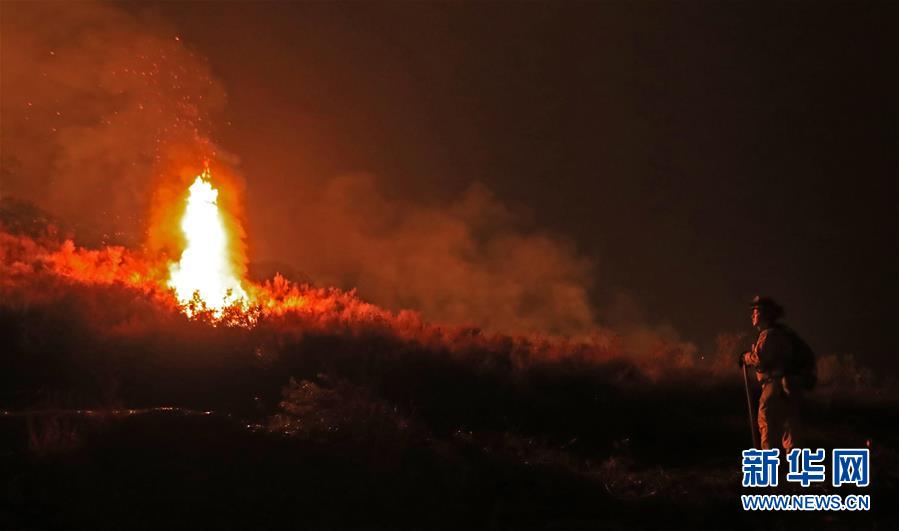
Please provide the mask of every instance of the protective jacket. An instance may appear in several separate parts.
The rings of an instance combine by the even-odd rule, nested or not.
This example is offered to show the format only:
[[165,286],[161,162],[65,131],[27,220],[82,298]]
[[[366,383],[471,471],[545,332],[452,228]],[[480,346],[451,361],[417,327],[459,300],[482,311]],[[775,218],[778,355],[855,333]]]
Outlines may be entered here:
[[758,381],[763,383],[784,376],[786,367],[789,362],[792,352],[792,340],[784,328],[777,326],[771,326],[761,331],[749,354],[747,363],[756,367]]

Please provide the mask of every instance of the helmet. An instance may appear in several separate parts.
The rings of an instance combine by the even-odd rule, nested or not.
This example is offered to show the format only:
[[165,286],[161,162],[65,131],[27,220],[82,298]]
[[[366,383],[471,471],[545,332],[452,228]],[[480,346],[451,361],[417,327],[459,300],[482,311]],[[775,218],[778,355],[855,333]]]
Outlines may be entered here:
[[778,320],[784,315],[784,309],[780,304],[772,298],[767,296],[761,296],[757,295],[752,300],[749,307],[753,309],[757,308],[772,320]]

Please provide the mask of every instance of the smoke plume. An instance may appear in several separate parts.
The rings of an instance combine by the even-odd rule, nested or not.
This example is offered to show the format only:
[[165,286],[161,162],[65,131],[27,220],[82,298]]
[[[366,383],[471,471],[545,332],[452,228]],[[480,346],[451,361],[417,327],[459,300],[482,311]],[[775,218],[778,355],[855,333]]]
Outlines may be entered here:
[[473,324],[496,330],[521,332],[537,330],[568,334],[585,334],[595,326],[589,290],[592,283],[593,263],[578,254],[572,245],[546,233],[525,230],[515,215],[483,186],[473,184],[464,195],[443,205],[423,205],[383,195],[372,175],[354,175],[331,180],[296,205],[299,213],[289,228],[297,244],[284,251],[292,262],[316,283],[358,289],[362,297],[393,309],[412,308],[421,310],[428,319],[451,324]]
[[182,42],[176,31],[157,19],[127,12],[110,4],[52,2],[3,4],[0,112],[2,116],[2,177],[0,194],[27,198],[90,235],[101,236],[103,240],[133,243],[143,242],[151,200],[157,184],[175,172],[189,158],[199,163],[216,151],[208,138],[209,115],[225,105],[224,91],[212,77],[205,62]]
[[[242,181],[235,159],[211,141],[216,114],[225,108],[225,91],[206,62],[170,25],[154,16],[108,3],[4,3],[2,22],[2,111],[0,195],[27,199],[75,228],[82,244],[144,245],[171,255],[170,243],[179,196],[205,160],[213,159],[214,175],[231,182],[223,196],[234,219],[232,231],[240,236]],[[593,260],[579,254],[572,242],[530,226],[485,187],[474,183],[464,194],[441,204],[424,204],[383,194],[375,175],[355,175],[311,181],[297,176],[295,187],[265,201],[274,205],[289,200],[295,211],[287,226],[266,227],[265,241],[277,240],[277,258],[303,274],[317,285],[357,289],[362,298],[392,310],[414,309],[431,322],[476,326],[507,333],[540,332],[581,337],[615,336],[597,324],[592,292],[596,270]],[[652,329],[632,320],[619,327],[620,336],[614,339],[636,353],[660,352],[660,345],[680,342],[672,329]],[[258,201],[247,217],[263,216]],[[253,231],[249,230],[249,260],[253,259]]]

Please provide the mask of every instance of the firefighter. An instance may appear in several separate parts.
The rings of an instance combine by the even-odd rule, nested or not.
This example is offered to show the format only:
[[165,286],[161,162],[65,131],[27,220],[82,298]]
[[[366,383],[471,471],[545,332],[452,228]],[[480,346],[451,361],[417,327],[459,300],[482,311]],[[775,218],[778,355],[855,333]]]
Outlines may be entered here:
[[779,322],[784,312],[782,306],[770,297],[756,296],[750,304],[752,325],[760,332],[751,350],[743,353],[740,362],[756,367],[756,376],[762,387],[757,418],[762,449],[781,448],[782,456],[798,445],[800,388],[790,385],[788,370],[794,355],[794,341],[792,332]]

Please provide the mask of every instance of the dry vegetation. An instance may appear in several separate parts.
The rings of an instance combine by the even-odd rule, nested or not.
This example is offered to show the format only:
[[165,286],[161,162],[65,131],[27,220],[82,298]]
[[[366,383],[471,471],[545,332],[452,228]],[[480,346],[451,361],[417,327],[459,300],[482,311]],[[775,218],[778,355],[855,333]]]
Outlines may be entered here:
[[[60,242],[26,223],[8,224],[0,236],[0,335],[3,339],[0,402],[9,414],[0,419],[4,489],[1,524],[6,528],[67,526],[161,528],[175,523],[197,527],[421,528],[626,527],[676,523],[756,527],[759,517],[739,512],[738,455],[748,442],[742,384],[730,355],[739,338],[722,336],[718,355],[704,364],[686,363],[670,348],[651,360],[631,360],[616,351],[615,342],[583,343],[544,337],[513,337],[426,324],[414,313],[395,315],[359,301],[354,294],[274,281],[266,293],[312,302],[297,311],[258,313],[249,328],[188,319],[153,290],[139,289],[113,274],[107,282],[83,282],[33,258]],[[897,408],[888,383],[846,358],[825,357],[821,359],[822,387],[807,411],[811,444],[823,446],[872,446],[875,484],[871,490],[875,513],[806,516],[816,525],[838,527],[886,527],[897,518],[887,501],[897,495]],[[99,253],[86,263],[117,271],[127,252],[115,258]],[[771,515],[763,521],[774,526],[792,525],[791,515]],[[102,512],[87,508],[102,500]]]

